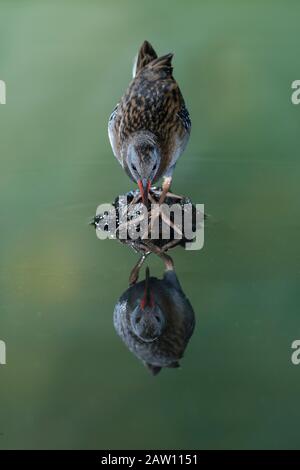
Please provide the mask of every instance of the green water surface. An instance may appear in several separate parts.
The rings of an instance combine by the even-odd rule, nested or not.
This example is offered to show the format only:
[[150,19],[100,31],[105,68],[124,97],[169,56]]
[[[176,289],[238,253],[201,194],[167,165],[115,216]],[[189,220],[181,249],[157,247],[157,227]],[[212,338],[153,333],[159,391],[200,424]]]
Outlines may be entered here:
[[[0,263],[0,338],[7,344],[7,364],[0,367],[0,448],[214,449],[219,448],[300,448],[299,424],[300,368],[291,363],[291,342],[300,337],[299,162],[300,107],[291,104],[291,82],[300,78],[299,39],[299,2],[246,0],[130,1],[11,1],[0,0],[0,77],[7,85],[7,105],[0,105],[0,196],[1,212]],[[173,251],[180,281],[195,310],[198,324],[180,370],[166,370],[154,379],[124,346],[112,328],[113,305],[127,285],[128,273],[138,257],[116,241],[99,241],[88,224],[100,202],[110,202],[118,194],[128,191],[133,186],[112,154],[107,135],[107,118],[129,82],[133,57],[144,39],[148,39],[160,53],[174,52],[174,71],[190,111],[193,127],[190,142],[174,173],[173,191],[189,195],[195,203],[203,203],[210,216],[205,233],[205,245],[202,251]],[[154,258],[148,261],[152,275],[162,275],[162,263]]]

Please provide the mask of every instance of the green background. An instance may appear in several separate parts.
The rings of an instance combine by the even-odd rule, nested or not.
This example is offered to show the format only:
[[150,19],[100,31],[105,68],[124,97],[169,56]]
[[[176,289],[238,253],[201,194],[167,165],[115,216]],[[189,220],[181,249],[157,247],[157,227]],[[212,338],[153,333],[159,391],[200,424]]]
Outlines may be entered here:
[[[7,105],[0,105],[0,194],[1,214],[0,259],[0,338],[7,343],[7,366],[0,366],[0,448],[116,448],[131,449],[300,448],[299,423],[300,368],[291,364],[291,342],[300,337],[299,162],[299,130],[300,108],[291,104],[291,82],[300,78],[299,39],[299,1],[125,1],[0,1],[0,78],[7,83]],[[189,195],[195,203],[203,203],[210,216],[206,226],[204,250],[186,252],[180,249],[173,252],[180,281],[196,312],[197,327],[180,370],[166,370],[154,379],[123,346],[112,326],[113,306],[127,285],[128,274],[137,256],[116,241],[99,241],[88,223],[98,204],[110,201],[133,186],[113,156],[107,136],[107,118],[130,81],[133,56],[144,39],[151,41],[159,53],[175,52],[174,71],[190,111],[193,124],[191,141],[174,174],[173,191]],[[150,259],[151,272],[159,277],[163,271],[160,260]]]

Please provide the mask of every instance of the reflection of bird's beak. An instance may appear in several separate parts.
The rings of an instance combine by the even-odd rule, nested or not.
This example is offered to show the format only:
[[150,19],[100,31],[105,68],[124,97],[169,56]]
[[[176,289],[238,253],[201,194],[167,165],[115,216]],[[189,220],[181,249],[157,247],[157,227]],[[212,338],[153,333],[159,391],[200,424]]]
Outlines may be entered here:
[[150,290],[150,282],[149,284],[150,273],[149,269],[147,266],[146,271],[145,286],[144,295],[141,301],[141,306],[143,309],[147,306],[151,307],[152,305],[153,307],[153,301]]
[[142,179],[138,180],[138,184],[139,188],[142,198],[144,204],[147,205],[148,203],[148,195],[151,184],[151,181],[144,178]]

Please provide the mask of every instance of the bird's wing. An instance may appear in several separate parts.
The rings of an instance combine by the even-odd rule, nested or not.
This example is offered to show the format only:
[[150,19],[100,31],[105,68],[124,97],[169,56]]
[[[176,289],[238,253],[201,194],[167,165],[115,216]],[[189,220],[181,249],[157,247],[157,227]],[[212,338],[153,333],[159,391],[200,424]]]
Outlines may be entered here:
[[176,123],[175,128],[174,137],[172,141],[174,145],[170,145],[169,165],[166,173],[165,174],[166,177],[171,176],[175,167],[176,163],[178,159],[184,151],[188,142],[190,136],[191,128],[191,122],[190,118],[189,113],[182,99],[182,104],[179,110],[176,114],[175,119]]
[[120,121],[121,121],[119,113],[119,104],[117,104],[110,116],[108,123],[108,134],[110,142],[113,152],[115,156],[119,161],[121,164],[120,146],[119,137],[119,133]]
[[121,297],[115,307],[113,315],[113,323],[116,331],[119,336],[124,340],[124,339],[126,335],[126,330],[124,327],[124,323],[128,306],[126,300]]
[[174,288],[181,293],[183,293],[180,283],[174,270],[168,270],[166,271],[165,271],[163,279],[168,283]]
[[153,375],[155,376],[156,375],[161,371],[162,367],[153,365],[144,361],[144,363],[145,365],[152,374]]
[[181,108],[177,114],[177,115],[181,122],[181,124],[186,132],[190,133],[191,129],[191,122],[189,113],[185,105],[186,104],[182,104]]
[[[172,288],[176,290],[179,296],[177,299],[178,306],[181,303],[184,313],[186,329],[186,338],[187,342],[192,335],[194,330],[195,324],[195,316],[192,305],[182,289],[179,280],[176,275],[175,271],[166,271],[164,274],[163,280],[169,284],[170,288],[170,293]],[[173,291],[173,297],[174,299],[177,293]]]

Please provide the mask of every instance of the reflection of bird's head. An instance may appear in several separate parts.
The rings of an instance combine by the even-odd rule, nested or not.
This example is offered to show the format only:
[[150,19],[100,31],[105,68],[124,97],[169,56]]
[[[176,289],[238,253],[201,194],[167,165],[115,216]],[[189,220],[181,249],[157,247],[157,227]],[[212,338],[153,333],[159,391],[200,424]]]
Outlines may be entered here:
[[128,146],[127,153],[127,165],[130,173],[134,181],[138,184],[144,203],[146,204],[148,200],[148,193],[152,183],[155,178],[160,166],[160,160],[161,160],[159,147],[155,141],[147,135],[137,135]]
[[143,341],[148,342],[153,341],[162,335],[165,328],[165,317],[160,307],[155,301],[155,297],[153,292],[151,292],[149,280],[149,267],[146,271],[145,287],[144,294],[141,300],[131,314],[131,325],[134,333]]

